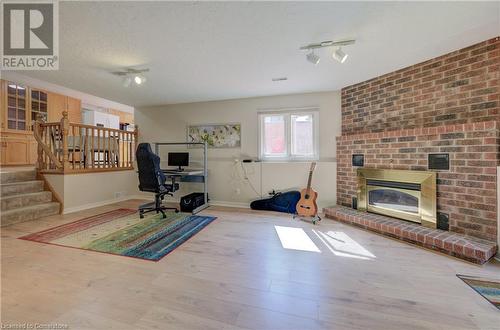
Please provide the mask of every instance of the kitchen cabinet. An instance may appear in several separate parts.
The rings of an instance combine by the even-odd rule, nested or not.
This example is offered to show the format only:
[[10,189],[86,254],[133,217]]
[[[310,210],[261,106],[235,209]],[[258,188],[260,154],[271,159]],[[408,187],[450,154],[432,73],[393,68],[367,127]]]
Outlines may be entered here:
[[33,145],[36,145],[36,141],[34,139],[30,134],[16,133],[11,133],[7,134],[2,134],[0,139],[0,143],[2,150],[0,154],[2,158],[0,161],[1,165],[24,165],[35,164],[36,160],[36,156],[33,160],[33,157],[31,153],[33,150]]
[[31,114],[30,118],[32,125],[36,120],[40,114],[45,122],[48,118],[48,95],[46,91],[38,89],[30,89],[31,100],[30,104],[31,108]]
[[134,115],[135,114],[113,109],[109,109],[108,112],[111,114],[119,116],[119,121],[121,124],[125,124],[126,123],[132,125],[134,124]]
[[30,141],[29,146],[29,155],[28,153],[29,158],[28,160],[29,164],[36,164],[38,159],[38,144],[34,138],[33,137]]
[[68,116],[69,122],[76,123],[80,123],[82,122],[81,101],[81,100],[75,98],[69,97],[67,97],[67,104]]
[[31,96],[27,87],[23,85],[8,81],[2,80],[1,85],[0,115],[1,119],[0,124],[1,129],[0,142],[0,165],[29,165],[31,160],[29,155],[30,149],[30,142],[34,140],[30,127],[31,121],[30,104]]
[[0,129],[3,131],[5,128],[5,114],[4,114],[6,106],[6,96],[5,98],[6,92],[6,81],[2,80],[0,80],[0,96],[1,94],[0,101],[0,107],[1,111],[0,118]]
[[2,130],[26,131],[29,127],[29,118],[27,115],[27,109],[28,97],[25,86],[11,82],[5,82],[2,91],[2,116],[4,120]]
[[0,164],[4,166],[9,165],[34,165],[37,160],[37,152],[38,146],[31,130],[34,122],[40,113],[48,122],[57,122],[61,120],[63,111],[68,110],[69,122],[81,123],[81,101],[78,99],[37,88],[27,86],[13,82],[4,80],[0,80],[0,126],[1,130],[0,137]]
[[68,110],[68,118],[70,122],[75,123],[82,123],[81,106],[81,100],[67,96],[55,93],[49,93],[48,98],[49,102],[48,107],[49,111],[48,116],[48,121],[53,122],[60,121],[64,110]]

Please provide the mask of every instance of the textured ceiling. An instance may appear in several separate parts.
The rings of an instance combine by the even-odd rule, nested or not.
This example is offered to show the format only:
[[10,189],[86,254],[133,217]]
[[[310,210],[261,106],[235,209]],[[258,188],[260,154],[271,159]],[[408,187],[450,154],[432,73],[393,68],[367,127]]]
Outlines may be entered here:
[[[65,2],[60,2],[60,70],[23,72],[33,77],[133,106],[142,106],[319,91],[335,90],[472,44],[499,35],[499,2],[422,2],[418,3],[396,2],[197,2]],[[348,61],[342,65],[332,59],[330,50],[317,51],[322,59],[318,67],[308,63],[298,47],[311,42],[355,37],[357,44],[343,48],[349,55]],[[150,67],[147,84],[140,87],[123,88],[119,78],[108,73],[124,67]],[[288,81],[272,82],[272,77],[288,77]]]

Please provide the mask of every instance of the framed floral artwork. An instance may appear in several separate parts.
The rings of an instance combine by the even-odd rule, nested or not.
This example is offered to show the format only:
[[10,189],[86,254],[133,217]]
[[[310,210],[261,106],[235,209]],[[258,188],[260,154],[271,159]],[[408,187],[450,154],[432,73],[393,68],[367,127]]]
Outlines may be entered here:
[[231,124],[214,124],[192,125],[188,126],[187,137],[187,142],[207,142],[209,148],[237,148],[241,147],[241,123],[233,123]]

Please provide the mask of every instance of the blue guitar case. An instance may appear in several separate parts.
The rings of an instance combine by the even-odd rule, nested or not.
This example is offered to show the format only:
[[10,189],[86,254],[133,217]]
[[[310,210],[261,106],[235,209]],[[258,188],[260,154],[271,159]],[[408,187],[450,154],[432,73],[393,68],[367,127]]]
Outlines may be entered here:
[[251,209],[256,210],[267,210],[287,213],[296,214],[296,205],[300,198],[300,191],[287,191],[289,192],[278,193],[270,198],[253,201],[250,205]]

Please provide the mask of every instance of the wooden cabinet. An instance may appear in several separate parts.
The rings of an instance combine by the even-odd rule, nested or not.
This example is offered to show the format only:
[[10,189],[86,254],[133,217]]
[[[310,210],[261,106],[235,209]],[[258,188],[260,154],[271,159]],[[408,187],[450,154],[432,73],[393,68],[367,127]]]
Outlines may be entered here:
[[31,130],[32,125],[36,119],[38,114],[44,116],[48,122],[57,122],[61,120],[63,111],[68,110],[69,121],[75,123],[81,123],[81,101],[78,99],[32,87],[26,86],[9,81],[4,80],[0,80],[0,126],[1,130],[0,139],[0,164],[4,166],[7,165],[32,165],[36,163],[38,146]]
[[55,122],[60,121],[62,117],[62,113],[66,107],[67,101],[67,97],[63,95],[55,93],[49,92],[48,97],[48,122]]
[[76,123],[81,123],[82,121],[81,104],[81,100],[70,97],[67,97],[67,104],[68,116],[69,122]]
[[13,82],[1,80],[1,86],[0,115],[1,119],[0,152],[0,165],[27,165],[31,164],[30,149],[30,143],[34,141],[31,130],[30,132],[31,122],[30,104],[31,96],[28,87]]
[[36,164],[38,159],[38,144],[34,138],[32,138],[29,144],[29,158],[28,160],[29,164]]
[[5,141],[6,155],[6,160],[5,160],[7,164],[16,165],[21,165],[29,163],[28,162],[29,148],[29,142],[25,139],[10,139]]
[[30,117],[32,125],[37,119],[39,114],[42,116],[43,120],[47,121],[48,117],[48,95],[46,91],[38,89],[31,89],[30,94],[31,96],[30,109],[31,114]]
[[31,134],[21,133],[8,133],[10,134],[3,133],[0,139],[0,144],[2,149],[1,154],[1,165],[24,165],[35,164],[37,156],[33,157],[33,153],[36,153],[37,146],[36,142]]
[[134,114],[130,113],[126,113],[122,112],[124,114],[123,117],[124,123],[127,123],[131,125],[134,125]]
[[10,82],[6,82],[4,92],[4,106],[2,106],[2,116],[4,116],[5,124],[4,129],[20,131],[25,131],[29,129],[30,120],[27,111],[27,106],[29,99],[26,87],[16,83]]
[[55,93],[49,93],[48,98],[49,101],[48,106],[49,110],[48,117],[48,122],[55,122],[61,120],[63,111],[66,110],[68,111],[68,118],[70,122],[77,123],[82,123],[81,112],[81,100],[67,96]]
[[133,125],[134,123],[134,115],[135,114],[113,109],[108,109],[108,112],[114,115],[115,115],[119,116],[120,120],[118,121],[122,124],[124,124],[125,123]]
[[6,81],[2,80],[0,80],[0,107],[1,111],[0,118],[0,129],[3,131],[5,128],[5,122],[6,116],[5,112],[7,99],[6,96]]

